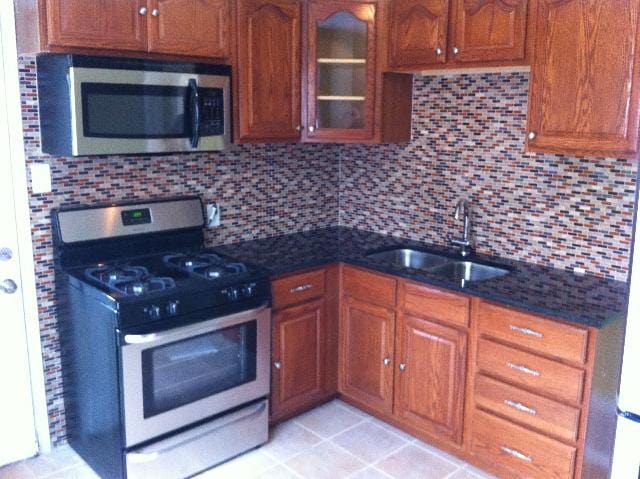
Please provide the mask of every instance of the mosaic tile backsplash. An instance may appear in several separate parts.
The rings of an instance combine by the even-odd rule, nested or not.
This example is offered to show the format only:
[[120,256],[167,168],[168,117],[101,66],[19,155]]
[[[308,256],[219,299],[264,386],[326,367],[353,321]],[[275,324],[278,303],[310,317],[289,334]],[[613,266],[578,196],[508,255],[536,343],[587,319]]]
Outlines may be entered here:
[[340,173],[340,225],[443,245],[462,236],[462,221],[453,220],[453,212],[458,199],[467,198],[472,206],[473,230],[477,251],[562,269],[582,268],[591,275],[626,281],[631,241],[637,170],[637,161],[605,158],[581,158],[524,153],[529,73],[417,76],[414,82],[413,139],[409,144],[377,146],[342,146]]
[[26,56],[20,60],[27,163],[48,162],[52,169],[53,193],[30,196],[42,344],[51,435],[55,445],[65,442],[65,415],[55,295],[50,209],[63,205],[168,197],[191,194],[222,205],[223,227],[206,232],[208,244],[229,243],[340,224],[440,244],[460,234],[461,226],[450,217],[457,198],[464,196],[472,200],[475,237],[479,251],[561,268],[582,267],[590,274],[626,280],[636,177],[635,162],[609,159],[583,159],[523,154],[528,74],[417,77],[415,84],[413,140],[409,144],[377,146],[293,145],[234,146],[224,153],[134,157],[54,158],[40,153],[35,58]]
[[221,205],[222,227],[207,231],[206,240],[210,245],[266,237],[335,225],[338,220],[338,183],[339,163],[335,147],[315,145],[278,145],[234,146],[222,153],[195,154],[143,157],[105,157],[55,158],[41,153],[40,144],[35,58],[23,56],[20,60],[22,107],[27,163],[48,162],[52,171],[52,193],[30,195],[30,201],[41,333],[51,434],[54,445],[65,441],[64,395],[61,371],[59,331],[56,316],[53,255],[50,216],[50,209],[64,205],[91,204],[117,201],[195,195],[202,197],[205,202],[216,201]]

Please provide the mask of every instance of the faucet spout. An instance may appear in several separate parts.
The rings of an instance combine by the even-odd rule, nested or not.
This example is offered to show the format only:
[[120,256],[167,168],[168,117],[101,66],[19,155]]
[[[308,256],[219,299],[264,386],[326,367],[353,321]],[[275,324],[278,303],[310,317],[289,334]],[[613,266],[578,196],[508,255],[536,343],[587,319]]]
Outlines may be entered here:
[[451,244],[460,247],[460,253],[462,257],[470,255],[473,247],[471,239],[471,213],[469,204],[466,199],[460,199],[455,207],[454,216],[455,220],[460,220],[462,216],[464,221],[463,232],[463,238],[460,240],[451,240]]

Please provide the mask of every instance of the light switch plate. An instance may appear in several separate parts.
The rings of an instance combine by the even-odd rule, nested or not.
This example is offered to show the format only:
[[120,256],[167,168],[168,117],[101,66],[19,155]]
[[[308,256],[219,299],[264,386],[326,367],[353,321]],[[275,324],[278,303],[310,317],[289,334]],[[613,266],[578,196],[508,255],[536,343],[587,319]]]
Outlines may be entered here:
[[47,163],[38,163],[30,165],[31,179],[31,185],[32,193],[35,194],[47,193],[51,192],[52,188],[50,165]]
[[207,227],[212,228],[219,227],[221,223],[221,216],[220,205],[216,203],[210,203],[212,204],[207,204],[206,208],[207,212]]

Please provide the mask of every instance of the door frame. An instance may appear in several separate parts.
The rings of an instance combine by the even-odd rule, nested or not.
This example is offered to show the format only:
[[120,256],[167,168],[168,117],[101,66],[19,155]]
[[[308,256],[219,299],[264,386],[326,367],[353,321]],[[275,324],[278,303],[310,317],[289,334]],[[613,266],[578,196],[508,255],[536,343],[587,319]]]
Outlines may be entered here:
[[7,118],[9,129],[9,145],[2,150],[9,159],[13,188],[17,234],[19,246],[18,253],[20,268],[25,327],[27,339],[32,400],[39,454],[51,451],[43,362],[41,346],[35,270],[34,266],[27,178],[24,146],[19,83],[18,70],[14,6],[12,0],[0,0],[0,33],[2,37],[2,53],[4,78],[1,80],[4,84],[7,104]]

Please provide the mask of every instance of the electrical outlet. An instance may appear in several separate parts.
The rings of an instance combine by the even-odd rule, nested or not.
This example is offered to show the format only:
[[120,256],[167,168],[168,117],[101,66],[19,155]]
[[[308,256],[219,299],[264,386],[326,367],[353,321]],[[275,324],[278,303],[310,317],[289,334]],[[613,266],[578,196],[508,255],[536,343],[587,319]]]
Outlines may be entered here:
[[219,227],[221,223],[221,214],[220,205],[216,203],[207,204],[207,227],[212,228]]

